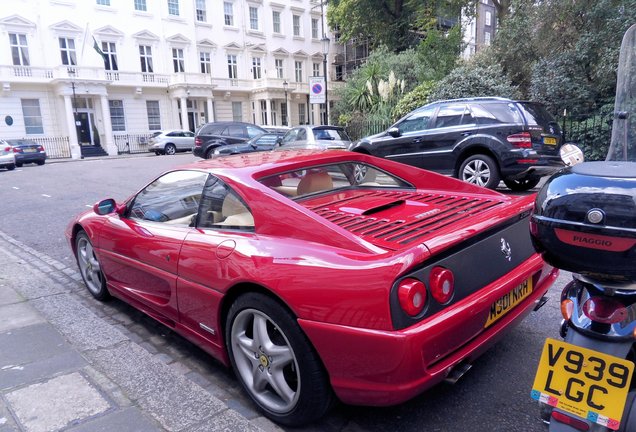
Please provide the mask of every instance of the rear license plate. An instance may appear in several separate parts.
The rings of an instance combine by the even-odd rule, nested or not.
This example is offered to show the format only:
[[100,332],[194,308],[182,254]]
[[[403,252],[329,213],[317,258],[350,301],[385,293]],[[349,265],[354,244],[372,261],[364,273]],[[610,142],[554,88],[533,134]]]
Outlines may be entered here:
[[528,279],[500,298],[492,304],[489,313],[488,318],[483,328],[487,328],[511,310],[532,293],[532,279],[528,277]]
[[549,405],[614,430],[619,428],[626,398],[628,393],[634,366],[632,362],[600,352],[584,348],[564,342],[548,338],[544,347],[531,393],[531,397]]
[[552,137],[544,137],[543,140],[544,144],[547,145],[556,145],[557,143],[557,139]]
[[30,148],[27,148],[23,149],[23,152],[28,153],[33,153],[37,151],[36,149]]

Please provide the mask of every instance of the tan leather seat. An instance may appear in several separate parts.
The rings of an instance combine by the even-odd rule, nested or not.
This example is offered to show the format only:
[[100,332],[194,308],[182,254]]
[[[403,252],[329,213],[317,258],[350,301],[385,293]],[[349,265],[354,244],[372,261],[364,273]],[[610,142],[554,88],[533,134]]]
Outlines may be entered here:
[[302,195],[307,194],[333,189],[333,181],[330,175],[325,171],[321,171],[319,172],[311,172],[306,174],[301,180],[298,185],[297,190],[298,195]]
[[222,221],[215,225],[241,226],[254,226],[254,220],[252,215],[245,205],[235,196],[229,193],[224,199],[222,204],[221,217]]

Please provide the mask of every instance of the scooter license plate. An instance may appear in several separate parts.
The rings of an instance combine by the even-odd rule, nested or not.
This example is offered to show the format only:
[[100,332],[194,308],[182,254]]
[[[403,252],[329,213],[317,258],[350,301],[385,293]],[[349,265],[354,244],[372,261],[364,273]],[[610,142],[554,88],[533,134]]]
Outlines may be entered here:
[[629,388],[634,367],[632,362],[600,352],[584,348],[561,341],[548,338],[545,343],[531,393],[532,398],[567,412],[614,430],[619,428]]

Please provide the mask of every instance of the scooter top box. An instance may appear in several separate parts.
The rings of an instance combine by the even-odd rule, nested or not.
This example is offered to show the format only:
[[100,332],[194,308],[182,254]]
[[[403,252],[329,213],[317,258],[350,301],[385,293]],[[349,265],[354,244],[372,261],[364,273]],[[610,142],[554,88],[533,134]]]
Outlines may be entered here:
[[530,228],[535,248],[550,265],[598,279],[636,283],[636,162],[586,162],[565,169],[551,177],[538,193]]

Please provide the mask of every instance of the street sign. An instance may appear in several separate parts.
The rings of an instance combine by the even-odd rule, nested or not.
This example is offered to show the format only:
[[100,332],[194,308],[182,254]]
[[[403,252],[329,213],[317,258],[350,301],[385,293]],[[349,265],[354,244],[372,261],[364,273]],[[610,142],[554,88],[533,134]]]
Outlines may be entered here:
[[324,77],[309,77],[310,101],[311,104],[324,104],[326,99],[325,94],[325,81]]

